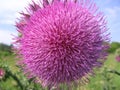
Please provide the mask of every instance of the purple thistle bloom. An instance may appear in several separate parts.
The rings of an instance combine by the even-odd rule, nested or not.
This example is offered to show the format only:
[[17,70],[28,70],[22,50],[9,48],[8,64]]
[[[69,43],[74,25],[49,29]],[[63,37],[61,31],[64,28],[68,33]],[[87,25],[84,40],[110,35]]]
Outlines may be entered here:
[[33,2],[33,4],[30,4],[27,10],[27,13],[22,12],[23,17],[21,17],[19,21],[16,25],[21,36],[17,37],[17,41],[19,54],[22,58],[22,62],[21,63],[26,74],[29,74],[30,77],[36,77],[37,80],[44,86],[52,86],[59,87],[60,84],[64,83],[68,85],[72,84],[70,83],[78,82],[86,79],[82,79],[88,77],[90,73],[93,73],[93,68],[98,67],[100,67],[103,62],[104,61],[107,54],[106,51],[108,49],[108,45],[104,42],[109,42],[109,35],[106,31],[108,30],[106,26],[106,21],[104,17],[103,13],[99,12],[97,7],[95,3],[94,3],[89,0],[81,0],[78,2],[77,0],[73,1],[67,0],[62,1],[58,0],[53,0],[50,2],[47,0],[43,0],[43,5]]
[[118,56],[116,56],[116,61],[120,62],[120,55]]
[[5,73],[5,71],[4,70],[0,68],[0,79],[2,79],[4,77]]
[[119,47],[116,51],[115,55],[116,57],[115,56],[116,61],[120,62],[120,49]]

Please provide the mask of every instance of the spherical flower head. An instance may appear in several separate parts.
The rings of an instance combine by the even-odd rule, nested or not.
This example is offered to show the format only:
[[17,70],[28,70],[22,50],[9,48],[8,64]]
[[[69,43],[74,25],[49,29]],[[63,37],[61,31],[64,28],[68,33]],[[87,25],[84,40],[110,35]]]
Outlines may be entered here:
[[59,87],[59,85],[64,83],[65,84],[69,85],[74,82],[78,83],[80,81],[86,81],[86,79],[89,75],[93,73],[93,69],[96,67],[100,67],[104,60],[107,54],[106,51],[108,47],[109,46],[105,43],[109,41],[109,35],[107,32],[106,21],[104,17],[103,13],[99,12],[97,7],[95,3],[94,3],[89,0],[80,0],[79,2],[76,0],[75,1],[69,0],[59,1],[61,0],[53,0],[50,2],[47,0],[43,0],[43,4],[33,2],[33,4],[30,4],[27,10],[27,13],[22,12],[21,14],[23,15],[17,23],[16,25],[20,34],[21,35],[15,39],[17,39],[16,43],[17,43],[19,55],[22,57],[21,65],[22,65],[25,73],[31,77],[36,77],[37,80],[44,86]]
[[4,70],[0,68],[0,79],[2,79],[4,77],[5,73],[5,71]]

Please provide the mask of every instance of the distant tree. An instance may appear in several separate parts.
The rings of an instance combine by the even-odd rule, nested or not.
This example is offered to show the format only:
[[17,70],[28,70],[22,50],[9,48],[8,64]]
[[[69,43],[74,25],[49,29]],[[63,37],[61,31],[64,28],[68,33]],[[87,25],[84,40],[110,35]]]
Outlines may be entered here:
[[120,49],[120,43],[118,42],[112,42],[110,45],[110,47],[108,51],[110,53],[115,53],[115,52],[119,47]]
[[0,55],[2,55],[6,56],[12,53],[12,45],[8,45],[6,44],[0,43]]

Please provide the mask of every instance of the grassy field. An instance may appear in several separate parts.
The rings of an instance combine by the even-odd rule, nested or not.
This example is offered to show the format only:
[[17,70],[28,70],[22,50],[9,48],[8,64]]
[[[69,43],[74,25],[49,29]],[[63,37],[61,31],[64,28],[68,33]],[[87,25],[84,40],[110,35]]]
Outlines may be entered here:
[[[84,85],[85,89],[84,90],[120,90],[120,76],[114,73],[110,73],[109,71],[114,70],[120,72],[120,62],[117,62],[115,59],[115,55],[114,54],[110,54],[104,64],[100,69],[96,69],[95,72],[96,75],[94,77],[90,78],[90,83],[88,83],[85,87]],[[82,90],[84,89],[80,89]]]
[[[110,54],[104,64],[100,69],[96,69],[95,71],[95,75],[92,77],[90,77],[90,82],[88,84],[78,87],[77,90],[120,90],[120,76],[114,73],[111,73],[108,71],[115,70],[119,72],[120,72],[120,62],[118,62],[115,60],[115,56],[114,54]],[[11,71],[16,74],[17,73],[15,72],[19,72],[19,68],[16,65],[17,58],[16,60],[14,55],[10,55],[12,56],[1,57],[0,63],[2,63],[8,65]],[[16,82],[11,78],[10,78],[5,81],[4,82],[0,81],[0,90],[20,90],[20,88],[18,87]],[[25,80],[27,79],[23,78],[22,78],[24,83],[27,84],[24,82],[26,82]],[[19,73],[18,73],[19,77],[20,78],[21,78]],[[39,88],[41,87],[39,86],[35,86]],[[40,90],[44,90],[42,89],[37,89]],[[31,86],[33,86],[32,84]]]

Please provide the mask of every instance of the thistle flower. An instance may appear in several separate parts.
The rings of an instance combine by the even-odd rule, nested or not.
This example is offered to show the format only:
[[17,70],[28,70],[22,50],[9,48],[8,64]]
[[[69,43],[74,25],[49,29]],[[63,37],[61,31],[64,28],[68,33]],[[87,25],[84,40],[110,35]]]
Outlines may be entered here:
[[4,70],[0,68],[0,78],[1,80],[4,76],[5,72]]
[[116,58],[115,56],[116,61],[120,62],[120,48],[116,50],[115,54]]
[[43,3],[35,3],[34,1],[32,5],[31,3],[27,9],[27,13],[22,12],[21,14],[23,15],[16,24],[18,31],[20,34],[19,38],[18,36],[16,42],[18,46],[19,55],[22,57],[21,64],[23,66],[24,72],[30,76],[31,77],[36,77],[37,80],[44,86],[59,87],[59,85],[65,83],[63,84],[71,85],[71,83],[77,82],[77,83],[82,80],[84,81],[88,77],[91,72],[92,75],[94,67],[100,67],[102,64],[107,54],[106,51],[108,47],[108,46],[104,43],[109,41],[109,34],[105,31],[107,31],[106,22],[105,18],[102,12],[98,11],[98,9],[95,3],[94,3],[89,0],[80,0],[79,2],[76,0],[73,1],[69,0],[59,1],[61,0],[52,0],[51,2],[47,0],[43,0]]
[[116,61],[120,62],[120,56],[116,56]]

